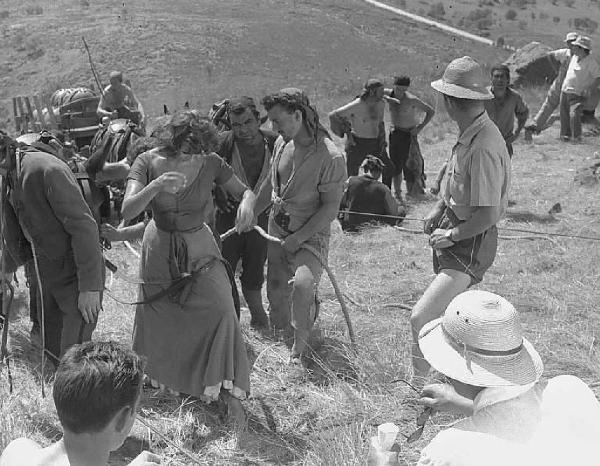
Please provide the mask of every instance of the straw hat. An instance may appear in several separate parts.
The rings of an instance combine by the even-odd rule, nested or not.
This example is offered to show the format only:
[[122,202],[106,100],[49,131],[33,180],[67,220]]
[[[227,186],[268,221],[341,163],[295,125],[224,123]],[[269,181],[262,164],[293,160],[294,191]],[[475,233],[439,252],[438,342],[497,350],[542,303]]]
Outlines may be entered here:
[[431,83],[432,87],[443,94],[454,97],[475,100],[489,100],[495,97],[488,88],[489,80],[485,77],[481,67],[475,60],[467,56],[456,59],[449,63],[441,79]]
[[566,36],[564,42],[572,42],[578,39],[579,35],[577,32],[570,32],[566,34]]
[[419,337],[419,346],[426,360],[438,371],[451,378],[470,385],[484,387],[525,385],[536,381],[542,376],[543,364],[540,357],[528,340],[524,339],[517,311],[507,300],[495,294],[480,290],[469,290],[455,297],[448,306],[443,317],[428,323],[421,331]]
[[580,36],[571,44],[574,46],[578,46],[583,48],[587,50],[591,50],[591,40],[589,37],[585,36]]

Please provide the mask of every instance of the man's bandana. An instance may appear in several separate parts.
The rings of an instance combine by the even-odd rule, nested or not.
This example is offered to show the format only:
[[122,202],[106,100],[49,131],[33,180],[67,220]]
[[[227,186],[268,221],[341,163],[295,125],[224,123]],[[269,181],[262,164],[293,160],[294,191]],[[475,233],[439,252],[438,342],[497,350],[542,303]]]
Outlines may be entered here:
[[315,139],[315,143],[317,142],[319,137],[330,137],[328,132],[320,122],[318,114],[315,108],[311,106],[308,98],[304,92],[297,88],[286,88],[279,91],[277,95],[284,96],[289,101],[300,106],[302,112],[304,117],[304,121],[311,136]]

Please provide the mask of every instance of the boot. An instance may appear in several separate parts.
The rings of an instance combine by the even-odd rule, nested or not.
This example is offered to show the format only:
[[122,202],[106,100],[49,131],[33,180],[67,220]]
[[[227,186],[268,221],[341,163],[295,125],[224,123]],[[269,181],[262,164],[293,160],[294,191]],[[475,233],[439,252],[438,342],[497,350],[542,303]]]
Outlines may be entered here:
[[251,290],[243,287],[242,290],[243,294],[251,314],[250,326],[257,328],[264,328],[268,326],[268,319],[263,306],[261,290]]

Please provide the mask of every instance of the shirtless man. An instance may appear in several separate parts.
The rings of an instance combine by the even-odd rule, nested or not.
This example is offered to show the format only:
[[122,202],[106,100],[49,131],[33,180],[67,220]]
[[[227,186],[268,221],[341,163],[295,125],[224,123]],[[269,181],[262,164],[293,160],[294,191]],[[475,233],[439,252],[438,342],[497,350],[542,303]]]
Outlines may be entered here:
[[[395,168],[393,180],[395,195],[398,200],[402,202],[401,193],[402,174],[403,172],[408,195],[417,195],[424,194],[425,182],[424,164],[417,137],[420,132],[434,117],[435,109],[407,90],[410,85],[410,79],[407,75],[394,78],[394,85],[392,89],[385,89],[384,96],[388,103],[392,127],[389,135],[390,157]],[[419,117],[425,112],[425,116],[421,121]]]
[[289,88],[267,96],[262,100],[274,128],[280,135],[275,144],[270,174],[260,191],[254,212],[260,214],[272,203],[269,219],[269,233],[283,240],[281,244],[268,242],[267,293],[270,305],[270,320],[273,327],[286,331],[292,328],[294,338],[290,359],[291,364],[299,364],[308,343],[310,332],[318,314],[316,293],[323,267],[320,258],[302,246],[309,245],[317,251],[323,260],[327,261],[331,223],[336,217],[347,176],[343,157],[319,121],[318,115],[303,92],[299,89]]
[[[73,347],[64,355],[56,372],[53,390],[53,396],[57,414],[64,431],[63,438],[44,449],[34,441],[26,438],[16,439],[7,446],[0,458],[0,466],[104,466],[108,464],[110,452],[119,449],[127,437],[135,420],[143,383],[143,362],[134,352],[113,342],[89,342]],[[151,466],[160,464],[160,457],[144,450],[128,466]]]
[[348,176],[358,176],[360,166],[368,154],[372,155],[380,159],[384,163],[383,183],[391,188],[392,174],[394,170],[393,165],[387,154],[385,137],[384,116],[385,103],[384,98],[384,83],[378,79],[368,79],[360,95],[351,102],[333,111],[329,115],[331,130],[339,137],[347,136],[346,143],[346,161]]
[[123,76],[121,72],[114,71],[109,74],[110,85],[105,88],[98,105],[97,113],[100,118],[107,117],[114,119],[119,118],[125,118],[130,120],[139,125],[143,124],[145,117],[144,111],[140,101],[137,98],[130,87],[123,83]]

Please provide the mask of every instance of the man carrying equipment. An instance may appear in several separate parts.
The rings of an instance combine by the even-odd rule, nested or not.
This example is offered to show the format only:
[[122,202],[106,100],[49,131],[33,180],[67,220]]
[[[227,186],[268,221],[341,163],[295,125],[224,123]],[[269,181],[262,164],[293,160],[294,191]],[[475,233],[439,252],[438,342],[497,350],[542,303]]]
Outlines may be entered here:
[[122,72],[114,71],[109,74],[110,85],[105,88],[98,105],[97,113],[100,118],[107,117],[113,119],[122,118],[131,120],[136,124],[142,126],[144,122],[145,116],[143,108],[141,103],[135,95],[130,87],[123,83],[123,77]]

